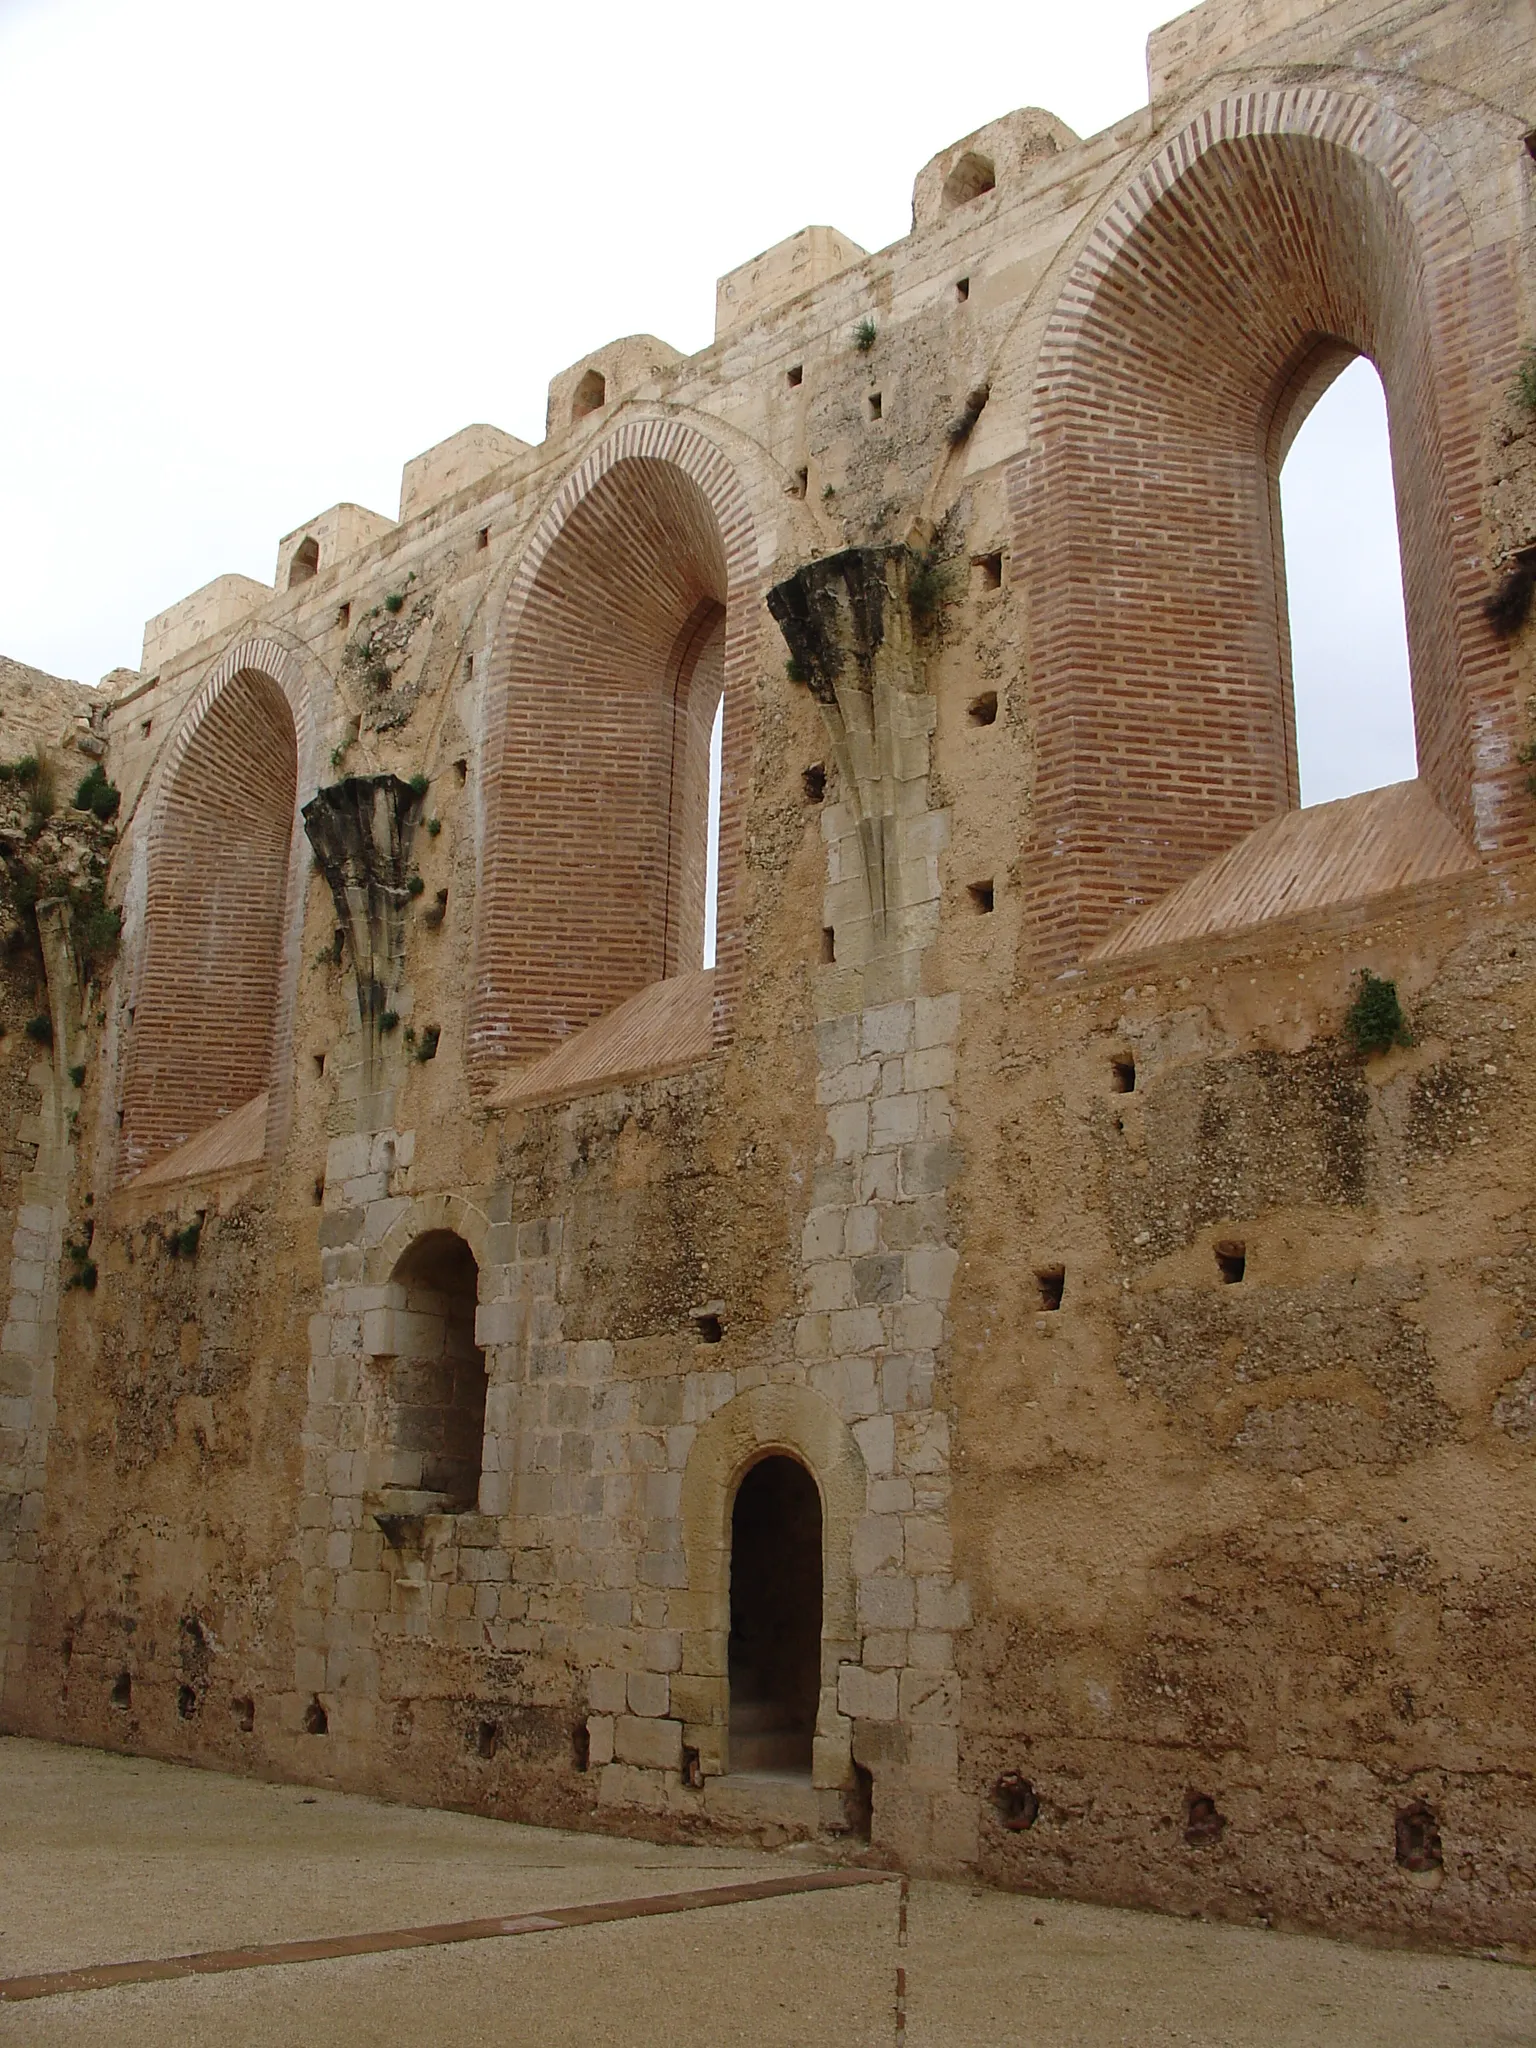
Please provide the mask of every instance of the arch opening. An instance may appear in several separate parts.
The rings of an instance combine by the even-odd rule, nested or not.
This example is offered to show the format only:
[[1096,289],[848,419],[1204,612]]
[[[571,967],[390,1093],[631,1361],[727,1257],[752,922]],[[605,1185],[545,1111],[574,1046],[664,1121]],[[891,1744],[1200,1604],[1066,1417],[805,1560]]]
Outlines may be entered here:
[[723,537],[709,501],[693,476],[666,459],[632,455],[613,463],[571,511],[540,561],[504,653],[505,709],[489,812],[491,826],[481,930],[480,1002],[493,1021],[476,1032],[504,1058],[534,1059],[653,983],[702,968],[716,885],[710,855],[718,846],[719,777],[711,774],[712,739],[725,694],[728,581]]
[[430,1230],[414,1241],[397,1262],[391,1279],[395,1294],[385,1340],[389,1348],[372,1356],[373,1381],[368,1390],[369,1434],[382,1454],[386,1487],[407,1493],[433,1495],[447,1512],[463,1512],[475,1509],[483,1464],[487,1384],[486,1354],[474,1339],[479,1272],[472,1248],[452,1230]]
[[1415,778],[1418,767],[1386,391],[1370,359],[1340,349],[1325,364],[1326,386],[1289,430],[1279,472],[1291,689],[1295,721],[1299,798],[1304,808]]
[[956,162],[944,182],[942,189],[942,202],[947,209],[953,209],[970,202],[995,189],[995,167],[991,159],[975,151],[967,151]]
[[606,402],[606,380],[601,372],[594,368],[586,371],[578,383],[573,394],[571,410],[572,425],[603,407]]
[[1445,452],[1457,427],[1456,336],[1444,327],[1442,284],[1429,271],[1457,246],[1429,164],[1416,165],[1413,184],[1357,146],[1349,101],[1299,107],[1281,96],[1236,110],[1224,105],[1174,141],[1102,223],[1065,284],[1040,355],[1030,453],[1014,470],[1014,547],[1039,598],[1031,620],[1039,763],[1029,869],[1039,959],[1066,964],[1299,802],[1279,476],[1289,422],[1305,418],[1301,387],[1333,350],[1322,386],[1353,356],[1373,361],[1389,394],[1395,494],[1421,794],[1464,839],[1475,832],[1467,617],[1454,531],[1468,515],[1466,482]]
[[729,1640],[729,1755],[731,1771],[811,1771],[820,1686],[823,1585],[822,1501],[814,1478],[798,1459],[776,1452],[751,1465],[738,1486],[731,1513]]
[[260,670],[242,669],[214,696],[170,772],[153,824],[144,923],[144,952],[125,1070],[119,1166],[124,1177],[245,1105],[270,1087],[283,955],[283,934],[297,789],[297,737],[289,702],[276,681]]
[[292,589],[314,578],[318,574],[320,555],[318,540],[310,535],[298,546],[290,560],[287,587]]

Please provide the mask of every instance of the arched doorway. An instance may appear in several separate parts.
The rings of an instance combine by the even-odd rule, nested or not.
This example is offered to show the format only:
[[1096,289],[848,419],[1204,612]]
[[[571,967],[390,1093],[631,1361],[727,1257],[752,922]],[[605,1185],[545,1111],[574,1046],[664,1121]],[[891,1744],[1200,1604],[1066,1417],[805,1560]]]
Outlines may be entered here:
[[817,1484],[803,1464],[788,1455],[771,1454],[750,1467],[738,1485],[731,1516],[729,1672],[729,1759],[731,1771],[810,1772],[819,1700],[822,1622],[822,1504]]

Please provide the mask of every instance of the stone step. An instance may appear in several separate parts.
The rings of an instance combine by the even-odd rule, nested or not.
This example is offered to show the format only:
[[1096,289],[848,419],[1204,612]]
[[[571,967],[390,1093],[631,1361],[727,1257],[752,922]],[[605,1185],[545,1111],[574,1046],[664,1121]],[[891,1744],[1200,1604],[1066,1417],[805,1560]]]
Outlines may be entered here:
[[842,1803],[839,1793],[818,1792],[811,1784],[809,1771],[738,1771],[706,1781],[704,1800],[706,1813],[747,1824],[774,1825],[813,1832],[840,1823]]
[[729,1735],[729,1757],[733,1771],[781,1771],[810,1770],[811,1738],[807,1733],[783,1729],[739,1730],[733,1717]]

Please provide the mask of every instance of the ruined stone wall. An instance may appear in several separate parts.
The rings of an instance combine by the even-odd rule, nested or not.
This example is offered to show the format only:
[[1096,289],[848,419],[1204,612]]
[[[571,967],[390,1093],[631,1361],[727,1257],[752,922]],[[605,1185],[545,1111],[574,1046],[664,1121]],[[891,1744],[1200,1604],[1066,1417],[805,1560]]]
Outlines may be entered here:
[[[55,1140],[46,1191],[15,1182],[5,1448],[15,1470],[6,1726],[531,1818],[675,1833],[815,1832],[890,1859],[1077,1895],[1441,1940],[1530,1946],[1536,1859],[1525,1630],[1534,1481],[1527,1295],[1531,628],[1513,617],[1536,529],[1532,413],[1512,384],[1536,321],[1536,61],[1509,6],[1299,6],[1205,10],[1153,42],[1154,104],[1088,142],[1031,109],[960,140],[917,176],[912,237],[870,258],[816,229],[726,279],[716,343],[693,358],[631,336],[558,373],[540,448],[476,427],[410,465],[399,523],[343,505],[283,537],[274,589],[227,577],[151,622],[142,675],[116,678],[102,729],[122,805],[110,867],[122,947],[28,1085]],[[1402,791],[1296,814],[1274,475],[1304,406],[1351,348],[1379,354],[1392,410],[1424,777]],[[821,1672],[810,1776],[768,1786],[731,1761],[731,1501],[764,1455],[803,1463],[823,1508]],[[718,957],[700,966],[700,748],[724,695]],[[1366,1058],[1341,1029],[1363,968],[1396,984],[1412,1042]],[[215,869],[222,789],[262,850],[269,887],[226,894]],[[445,1410],[466,1387],[485,1393],[474,1505]],[[32,1106],[0,1071],[0,1117],[21,1142]],[[66,1284],[89,1221],[95,1289]]]

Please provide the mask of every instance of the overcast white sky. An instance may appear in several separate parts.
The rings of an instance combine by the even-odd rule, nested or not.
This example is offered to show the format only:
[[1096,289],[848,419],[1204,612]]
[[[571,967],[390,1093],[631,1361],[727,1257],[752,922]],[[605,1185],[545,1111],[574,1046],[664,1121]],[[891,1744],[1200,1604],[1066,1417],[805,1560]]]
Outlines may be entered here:
[[[272,579],[277,538],[329,504],[352,499],[393,516],[403,461],[472,420],[540,440],[548,378],[604,340],[648,330],[691,352],[711,340],[715,277],[807,223],[830,222],[874,250],[908,231],[913,174],[940,147],[1011,107],[1039,103],[1088,135],[1145,102],[1145,34],[1182,10],[1161,0],[1103,0],[1073,10],[1029,0],[956,14],[927,4],[777,6],[488,4],[477,0],[0,0],[0,652],[84,681],[138,661],[144,619],[226,570]],[[1359,616],[1358,578],[1342,599]],[[1380,632],[1364,629],[1368,664]]]

